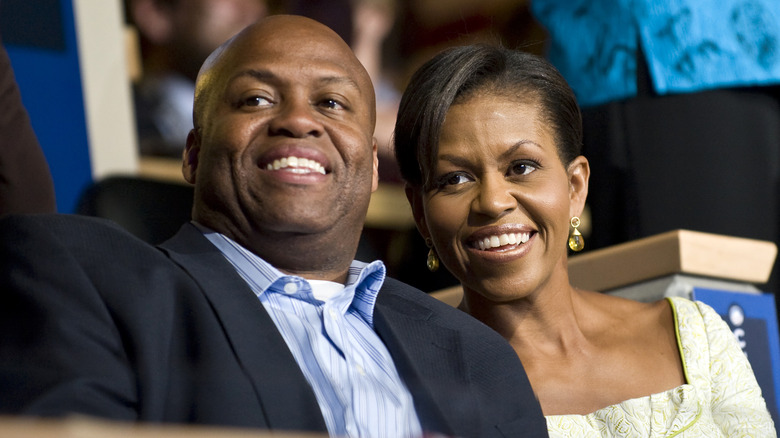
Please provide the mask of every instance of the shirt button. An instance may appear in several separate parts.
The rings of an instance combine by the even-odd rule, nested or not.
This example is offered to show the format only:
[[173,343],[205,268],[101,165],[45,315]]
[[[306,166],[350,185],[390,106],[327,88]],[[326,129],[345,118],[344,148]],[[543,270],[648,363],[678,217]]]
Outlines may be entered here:
[[298,285],[293,282],[289,282],[284,285],[284,292],[288,294],[293,294],[297,292],[298,290]]
[[328,311],[329,314],[332,319],[336,319],[337,313],[335,309],[331,308]]
[[362,376],[365,376],[365,371],[363,367],[359,364],[356,364],[356,369],[358,373]]

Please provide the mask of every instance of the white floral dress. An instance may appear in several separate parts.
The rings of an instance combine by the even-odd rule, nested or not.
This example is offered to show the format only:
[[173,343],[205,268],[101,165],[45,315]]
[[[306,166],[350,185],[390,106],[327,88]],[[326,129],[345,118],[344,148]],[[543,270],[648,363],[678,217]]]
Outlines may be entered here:
[[777,433],[750,365],[728,326],[714,310],[706,304],[681,298],[668,298],[674,312],[677,340],[683,361],[686,384],[662,393],[629,400],[599,410],[587,415],[555,415],[546,417],[550,437],[676,437],[680,438],[701,437],[777,437]]

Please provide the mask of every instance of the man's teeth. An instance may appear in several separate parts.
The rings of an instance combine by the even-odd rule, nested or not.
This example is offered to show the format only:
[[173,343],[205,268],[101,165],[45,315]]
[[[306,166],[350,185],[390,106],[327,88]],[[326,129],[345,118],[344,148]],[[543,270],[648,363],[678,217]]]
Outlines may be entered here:
[[274,160],[273,163],[267,164],[267,170],[274,170],[287,169],[290,171],[297,173],[307,173],[312,171],[325,175],[325,167],[316,161],[297,157],[292,156]]
[[484,250],[509,245],[522,244],[527,242],[530,237],[530,233],[527,232],[523,233],[508,233],[487,237],[478,241],[477,244],[480,250]]

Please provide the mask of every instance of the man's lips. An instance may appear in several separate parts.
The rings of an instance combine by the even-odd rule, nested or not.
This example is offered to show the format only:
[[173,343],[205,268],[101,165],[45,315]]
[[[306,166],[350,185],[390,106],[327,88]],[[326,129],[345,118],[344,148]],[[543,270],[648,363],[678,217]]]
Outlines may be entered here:
[[326,173],[325,167],[320,163],[315,160],[304,158],[300,158],[293,156],[289,156],[273,160],[273,161],[266,164],[266,169],[273,171],[282,170],[297,173],[317,173],[325,175]]

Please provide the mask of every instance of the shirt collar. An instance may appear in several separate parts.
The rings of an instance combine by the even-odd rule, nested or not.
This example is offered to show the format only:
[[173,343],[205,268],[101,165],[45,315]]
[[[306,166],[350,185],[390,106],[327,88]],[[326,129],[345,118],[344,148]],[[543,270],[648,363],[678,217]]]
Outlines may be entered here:
[[[260,257],[226,236],[200,224],[192,222],[211,243],[215,245],[252,289],[258,297],[269,289],[275,283],[286,278],[291,278],[297,281],[306,282],[302,277],[284,274]],[[382,261],[376,260],[370,263],[353,260],[349,268],[345,288],[349,291],[354,290],[351,307],[373,327],[373,313],[377,296],[386,276],[386,268]]]

